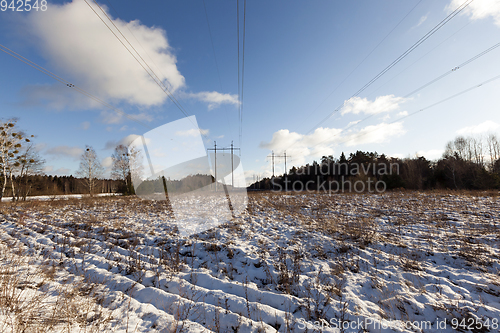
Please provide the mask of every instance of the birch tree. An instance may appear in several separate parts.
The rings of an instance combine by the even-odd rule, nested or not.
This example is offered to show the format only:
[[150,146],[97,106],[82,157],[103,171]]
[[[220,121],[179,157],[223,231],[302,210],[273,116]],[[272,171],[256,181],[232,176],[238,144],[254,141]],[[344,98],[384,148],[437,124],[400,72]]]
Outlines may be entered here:
[[[10,181],[12,196],[15,197],[15,184],[13,179],[15,171],[21,164],[22,157],[20,154],[23,145],[30,142],[30,139],[21,131],[16,126],[17,119],[11,119],[4,122],[0,122],[0,161],[2,184],[1,183],[0,200],[4,195],[9,181]],[[33,138],[33,135],[29,136]]]
[[89,193],[92,197],[94,195],[98,180],[102,177],[104,170],[101,164],[93,147],[87,145],[85,150],[80,159],[80,163],[77,175],[83,178],[84,185],[88,188]]
[[487,136],[487,141],[489,156],[489,167],[490,171],[494,172],[495,170],[495,162],[500,159],[500,142],[494,133]]
[[142,161],[140,151],[133,146],[127,147],[123,145],[118,145],[115,150],[112,156],[113,163],[112,167],[111,176],[115,179],[121,180],[125,183],[126,193],[130,194],[134,193],[133,187],[132,180],[138,179],[142,173]]
[[130,188],[131,179],[130,166],[130,161],[129,152],[127,147],[123,145],[118,145],[115,150],[112,156],[112,164],[111,177],[117,180],[121,180],[125,186],[123,191],[127,194],[131,193]]
[[17,187],[16,201],[21,198],[25,201],[30,192],[31,188],[29,181],[30,176],[43,174],[43,167],[45,160],[41,158],[33,143],[29,143],[23,150],[21,155],[19,155],[18,162],[19,164],[16,171]]

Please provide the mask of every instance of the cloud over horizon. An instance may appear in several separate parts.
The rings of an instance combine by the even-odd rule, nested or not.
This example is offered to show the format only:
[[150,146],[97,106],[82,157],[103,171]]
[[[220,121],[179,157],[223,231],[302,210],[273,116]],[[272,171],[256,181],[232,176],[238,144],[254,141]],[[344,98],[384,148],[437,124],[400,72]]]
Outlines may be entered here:
[[356,145],[387,142],[390,138],[402,135],[406,132],[403,127],[403,122],[396,122],[394,123],[382,123],[375,125],[369,125],[356,132],[348,131],[344,133],[342,129],[332,128],[317,128],[313,133],[306,135],[295,132],[291,132],[287,129],[281,129],[273,134],[271,141],[267,142],[261,142],[259,146],[260,148],[272,150],[276,153],[280,153],[286,150],[287,154],[293,157],[294,164],[300,164],[305,162],[307,158],[316,158],[334,154],[334,148],[340,144],[344,144],[349,147]]
[[401,103],[404,103],[407,99],[400,97],[396,97],[393,95],[386,95],[384,96],[378,96],[374,101],[370,101],[366,98],[362,98],[357,96],[351,98],[345,101],[343,106],[341,109],[341,114],[343,115],[349,113],[358,114],[360,113],[372,115],[390,112],[399,109]]
[[471,135],[485,133],[491,132],[496,130],[500,128],[500,124],[494,122],[490,120],[488,120],[484,122],[477,125],[476,125],[465,127],[456,131],[457,134],[464,135]]
[[80,147],[76,146],[71,147],[66,145],[60,145],[62,146],[58,146],[47,149],[46,153],[44,154],[51,155],[61,157],[65,157],[78,158],[82,155],[83,151],[84,150]]
[[49,166],[45,166],[42,171],[46,174],[50,175],[61,176],[66,176],[70,174],[71,170],[67,168],[62,167],[57,169],[54,169],[54,167],[50,165]]

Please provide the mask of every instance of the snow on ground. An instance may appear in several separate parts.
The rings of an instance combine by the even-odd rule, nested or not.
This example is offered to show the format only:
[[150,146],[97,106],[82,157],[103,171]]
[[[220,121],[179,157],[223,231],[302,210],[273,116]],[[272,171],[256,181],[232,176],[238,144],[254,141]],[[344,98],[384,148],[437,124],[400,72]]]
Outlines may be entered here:
[[[8,332],[16,325],[16,310],[5,299],[2,285],[10,285],[10,294],[20,294],[25,303],[40,298],[46,306],[37,312],[40,319],[70,307],[76,319],[70,324],[62,317],[51,321],[50,331],[72,331],[155,332],[395,332],[498,332],[500,315],[500,203],[498,197],[466,194],[396,192],[379,195],[351,195],[250,193],[248,209],[243,215],[229,223],[188,238],[179,237],[175,219],[164,202],[144,201],[132,197],[50,201],[0,204],[1,275],[0,288],[0,330]],[[35,324],[41,326],[49,320],[37,320]],[[15,275],[15,280],[2,281]]]
[[[67,194],[63,195],[47,195],[33,196],[29,196],[25,199],[28,200],[41,200],[43,201],[52,200],[77,199],[78,199],[90,196],[89,195],[81,194]],[[122,195],[118,193],[99,193],[101,194],[96,194],[97,197],[116,196]],[[9,197],[2,197],[1,202],[11,202],[13,201],[13,197],[11,196]]]

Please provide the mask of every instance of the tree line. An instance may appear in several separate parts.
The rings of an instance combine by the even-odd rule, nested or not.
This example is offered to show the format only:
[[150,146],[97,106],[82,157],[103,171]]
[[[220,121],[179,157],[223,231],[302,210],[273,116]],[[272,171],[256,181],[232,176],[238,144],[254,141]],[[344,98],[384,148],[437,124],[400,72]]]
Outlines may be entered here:
[[[331,156],[323,156],[319,163],[315,161],[300,167],[292,167],[286,174],[273,178],[265,178],[249,186],[250,189],[271,189],[310,190],[321,189],[324,182],[342,184],[347,182],[369,185],[381,181],[386,189],[401,188],[419,190],[442,188],[475,190],[500,189],[500,141],[495,134],[491,134],[484,138],[460,136],[447,143],[443,156],[436,161],[431,161],[422,156],[401,159],[374,152],[357,151],[346,157],[343,152],[338,158]],[[132,146],[118,145],[113,152],[110,179],[104,177],[104,169],[93,147],[87,145],[80,159],[80,164],[75,176],[48,176],[43,173],[45,161],[39,154],[33,141],[34,135],[29,135],[19,129],[16,118],[0,122],[0,199],[5,196],[11,196],[15,200],[26,200],[26,196],[37,195],[119,193],[127,195],[135,194],[133,183],[143,179],[142,158],[140,152]],[[182,180],[161,179],[141,182],[140,192],[166,192],[167,186],[172,191],[180,193],[204,187],[214,181],[211,175],[192,175]]]
[[325,183],[346,184],[350,186],[356,182],[364,184],[366,189],[368,181],[374,184],[381,181],[386,189],[402,188],[416,190],[438,189],[475,190],[500,189],[500,141],[495,134],[490,134],[486,138],[460,136],[447,143],[443,156],[436,161],[431,161],[422,156],[403,158],[388,157],[374,152],[357,151],[346,157],[343,152],[338,159],[331,156],[323,156],[319,162],[315,161],[300,167],[293,167],[286,174],[273,178],[265,178],[251,185],[249,189],[300,190],[322,190]]
[[33,141],[34,135],[29,135],[20,129],[15,118],[0,122],[0,200],[5,196],[9,196],[18,201],[25,200],[28,196],[43,195],[74,194],[88,194],[93,195],[101,193],[113,193],[134,194],[134,189],[131,178],[140,176],[141,164],[139,152],[133,148],[128,148],[122,144],[116,147],[112,157],[111,179],[105,179],[104,174],[104,169],[93,147],[87,145],[80,159],[79,168],[76,173],[77,177],[71,176],[53,176],[45,175],[44,170],[45,161],[39,154]]

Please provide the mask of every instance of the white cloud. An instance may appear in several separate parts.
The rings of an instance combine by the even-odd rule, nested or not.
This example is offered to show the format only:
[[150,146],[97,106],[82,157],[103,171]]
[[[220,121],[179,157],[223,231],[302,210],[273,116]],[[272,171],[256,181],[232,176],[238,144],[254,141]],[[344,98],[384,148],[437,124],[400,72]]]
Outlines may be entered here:
[[438,149],[431,149],[433,150],[423,151],[419,151],[417,152],[417,156],[422,156],[429,160],[436,160],[443,156],[444,150]]
[[[28,25],[39,42],[44,55],[52,65],[48,68],[64,73],[77,85],[104,99],[111,99],[144,106],[160,105],[168,98],[163,92],[88,6],[83,0],[76,0],[62,5],[52,4],[50,9],[41,15],[30,13],[27,18]],[[184,78],[176,67],[177,59],[173,54],[167,39],[165,31],[156,27],[147,27],[136,20],[129,22],[114,18],[113,22],[131,43],[138,39],[140,45],[133,45],[148,63],[155,63],[161,70],[154,68],[159,77],[173,92],[184,86]],[[31,93],[37,94],[37,86],[31,87]],[[93,4],[95,10],[102,16],[105,15]],[[72,90],[66,87],[57,86],[58,89]],[[70,100],[59,100],[59,103],[66,103]]]
[[350,122],[349,122],[347,126],[345,127],[347,128],[355,125],[361,121],[362,120],[358,120]]
[[[111,140],[111,141],[106,142],[104,149],[105,150],[114,149],[119,145],[129,146],[134,140],[140,137],[140,135],[132,134],[129,135],[123,138],[118,141]],[[148,143],[148,141],[150,140],[146,139],[146,143]]]
[[69,175],[69,174],[71,170],[67,168],[64,168],[62,167],[55,170],[53,166],[45,166],[42,171],[47,174],[51,175],[64,176]]
[[[463,12],[469,16],[473,20],[483,19],[491,16],[494,20],[496,25],[500,27],[500,1],[496,0],[481,0],[471,2]],[[454,10],[464,2],[461,0],[452,0],[446,8],[449,12]]]
[[358,132],[346,135],[345,139],[343,140],[347,146],[351,146],[364,144],[375,143],[380,143],[388,141],[392,137],[399,136],[407,132],[403,129],[403,122],[396,122],[390,124],[382,123],[375,125],[366,126]]
[[90,122],[86,121],[85,121],[81,123],[81,128],[84,130],[88,130],[90,127]]
[[294,164],[301,164],[305,163],[306,159],[330,155],[334,155],[334,146],[344,143],[349,146],[372,143],[381,143],[387,141],[391,138],[406,133],[401,122],[391,124],[381,123],[382,124],[368,126],[356,132],[348,131],[344,133],[342,129],[330,128],[318,128],[312,133],[308,135],[301,134],[284,129],[275,132],[270,142],[262,142],[259,147],[271,150],[280,155],[285,149],[288,156],[292,156]]
[[126,118],[140,122],[150,122],[153,120],[153,116],[145,112],[143,112],[136,114],[128,114],[128,117],[122,114],[115,111],[103,110],[100,114],[100,121],[105,124],[119,124],[123,122]]
[[339,139],[338,136],[342,130],[333,128],[318,128],[312,133],[308,135],[301,134],[284,129],[275,132],[270,142],[261,142],[260,147],[271,150],[281,155],[284,150],[286,150],[288,156],[292,156],[295,164],[301,164],[305,163],[307,157],[311,157],[318,153],[318,149],[325,155],[333,154],[333,148],[330,147],[334,141]]
[[122,122],[123,120],[123,116],[120,114],[116,112],[106,110],[102,110],[100,114],[100,121],[105,124],[118,124]]
[[185,96],[191,98],[197,99],[203,102],[208,103],[208,109],[211,110],[218,107],[223,104],[228,104],[237,106],[239,103],[237,95],[225,94],[213,91],[214,92],[185,93]]
[[389,157],[392,157],[401,159],[405,158],[405,155],[400,153],[392,153],[394,154],[390,154]]
[[357,114],[361,113],[368,114],[377,114],[394,111],[398,109],[400,104],[406,101],[407,99],[400,97],[396,97],[393,95],[378,96],[374,101],[370,101],[366,98],[362,98],[357,96],[345,101],[343,106],[341,110],[342,115],[349,113]]
[[83,149],[79,147],[75,146],[72,147],[64,145],[60,145],[62,146],[57,146],[49,149],[45,152],[46,154],[51,155],[63,157],[69,157],[76,158],[83,154]]
[[428,14],[425,14],[427,15],[422,16],[417,24],[414,28],[418,27],[424,23],[427,19],[428,18]]
[[74,90],[60,84],[36,84],[25,86],[20,92],[23,98],[23,105],[28,106],[35,106],[46,105],[48,108],[56,110],[65,110],[70,109],[70,110],[86,108],[96,108],[102,105],[99,103],[79,93]]
[[404,117],[408,116],[408,112],[407,111],[404,111],[400,112],[396,115],[399,117]]
[[[269,177],[269,179],[272,175],[272,171],[267,169],[263,171],[263,168],[268,168],[266,167],[261,167],[261,171],[249,170],[245,170],[244,173],[245,179],[247,186],[251,185],[252,184],[258,180],[262,180],[264,178]],[[283,170],[279,170],[281,171],[276,172],[276,174],[280,174],[283,173]]]
[[47,147],[47,144],[42,142],[43,143],[39,143],[35,144],[35,149],[37,152],[41,152],[43,150]]
[[457,134],[464,135],[471,135],[490,132],[494,131],[500,128],[500,125],[490,120],[489,120],[477,125],[465,127],[456,131]]
[[107,157],[103,159],[101,163],[103,167],[105,167],[107,169],[111,168],[112,164],[113,164],[113,160],[112,157]]
[[209,130],[207,129],[198,129],[200,130],[194,129],[191,129],[183,131],[178,131],[174,134],[178,136],[191,137],[195,137],[200,135],[207,135],[209,134]]

